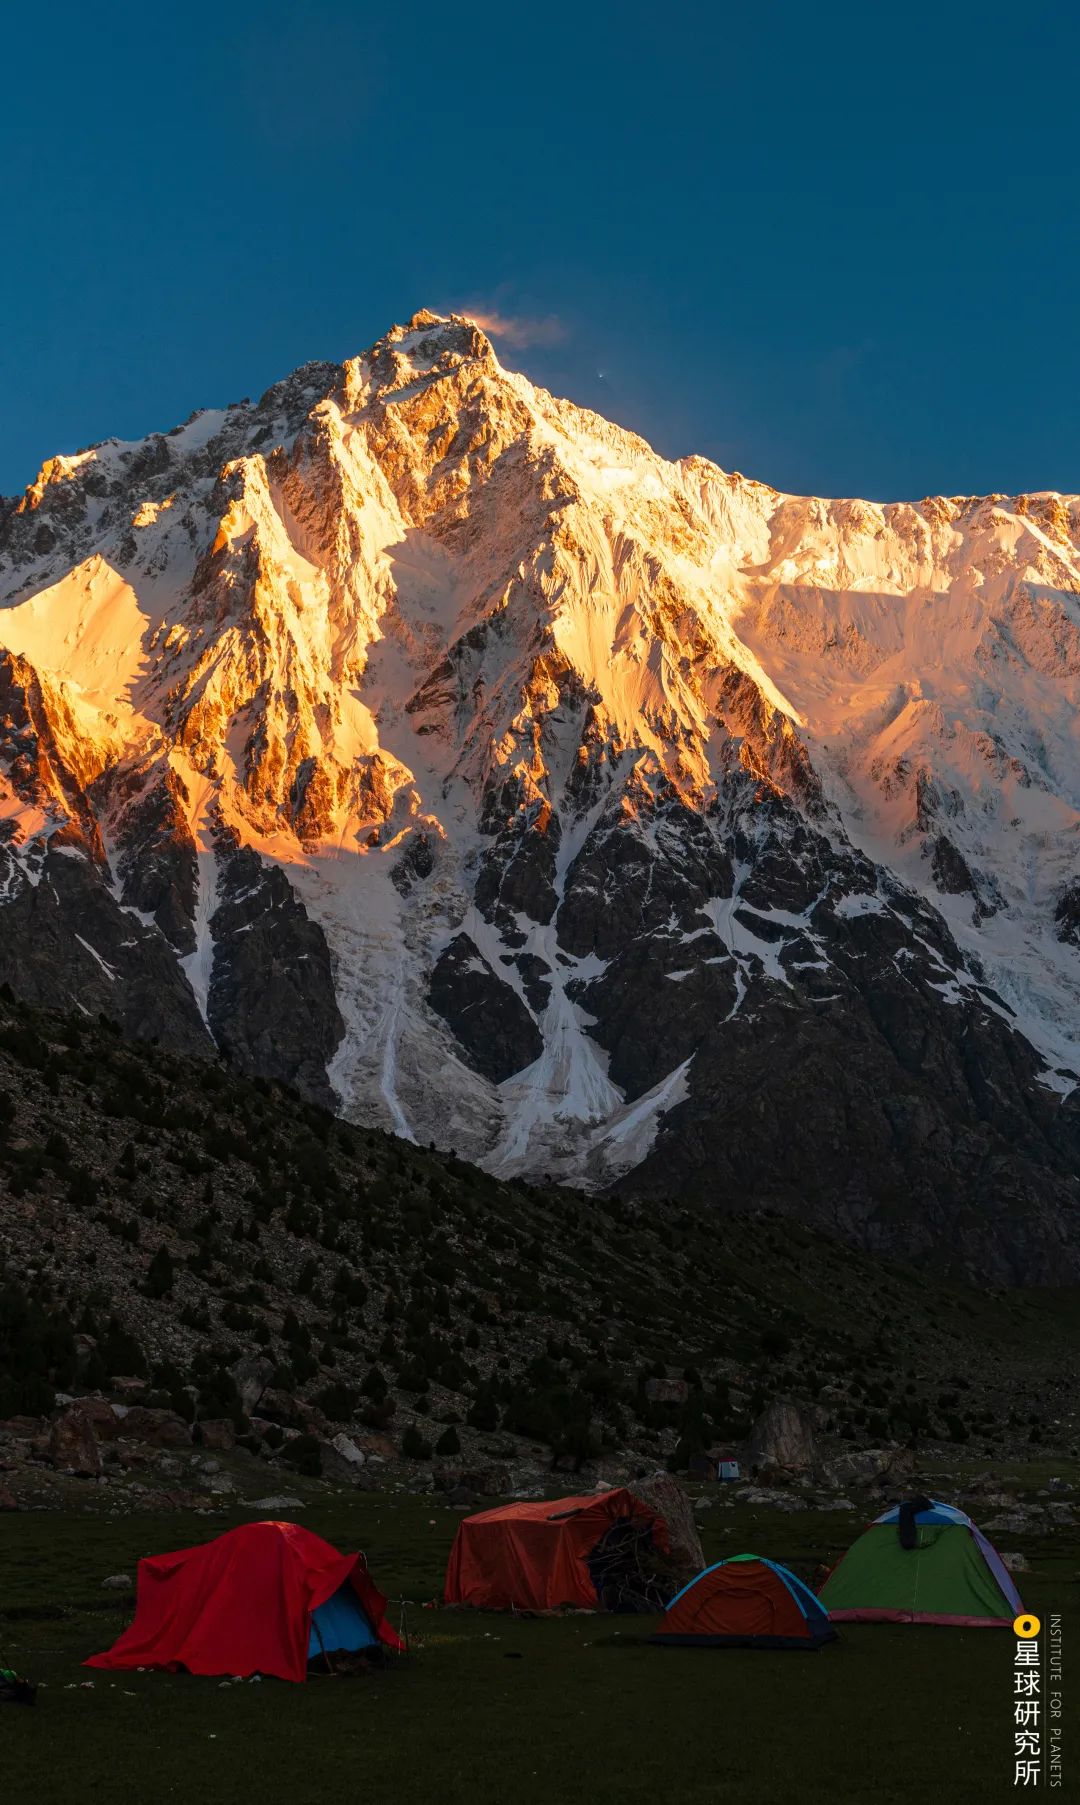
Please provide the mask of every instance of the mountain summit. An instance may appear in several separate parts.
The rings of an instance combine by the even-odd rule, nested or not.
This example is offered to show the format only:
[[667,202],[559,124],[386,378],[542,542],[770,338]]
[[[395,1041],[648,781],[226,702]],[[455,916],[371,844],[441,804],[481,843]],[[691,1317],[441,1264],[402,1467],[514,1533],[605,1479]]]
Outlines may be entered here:
[[693,456],[670,464],[639,438],[505,370],[477,325],[423,312],[345,364],[306,364],[255,402],[197,414],[170,432],[54,458],[0,517],[0,976],[33,1002],[104,1012],[128,1030],[285,1080],[354,1118],[455,1149],[502,1174],[542,1173],[583,1188],[674,1191],[717,1207],[770,1203],[883,1250],[948,1257],[991,1278],[1048,1281],[1080,1273],[1080,873],[1080,500],[1051,494],[879,504],[790,497]]

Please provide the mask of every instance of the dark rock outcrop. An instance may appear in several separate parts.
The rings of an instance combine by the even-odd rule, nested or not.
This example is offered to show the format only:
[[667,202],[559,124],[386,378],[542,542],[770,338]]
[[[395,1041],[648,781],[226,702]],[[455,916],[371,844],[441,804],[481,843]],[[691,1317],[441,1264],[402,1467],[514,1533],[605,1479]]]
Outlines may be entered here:
[[326,1069],[345,1029],[337,1005],[330,954],[322,928],[311,920],[280,866],[266,864],[254,851],[221,840],[218,867],[218,905],[211,921],[214,956],[207,1015],[217,1043],[239,1070],[286,1081],[314,1100],[330,1107],[334,1101]]
[[470,1065],[494,1082],[501,1082],[538,1058],[544,1045],[535,1021],[516,991],[496,975],[468,935],[459,932],[440,956],[432,973],[428,995],[430,1005],[450,1026]]
[[5,896],[0,947],[0,982],[8,981],[24,998],[42,1007],[78,1007],[90,1014],[104,1014],[134,1038],[164,1040],[186,1052],[209,1054],[213,1048],[190,985],[163,936],[117,904],[104,869],[79,847],[64,847],[55,837],[35,860],[32,877],[10,849],[0,846],[0,890]]
[[196,850],[183,807],[186,797],[181,779],[171,768],[136,801],[124,814],[118,861],[122,902],[152,916],[166,938],[181,956],[195,951],[196,938],[193,926],[198,888],[198,870]]

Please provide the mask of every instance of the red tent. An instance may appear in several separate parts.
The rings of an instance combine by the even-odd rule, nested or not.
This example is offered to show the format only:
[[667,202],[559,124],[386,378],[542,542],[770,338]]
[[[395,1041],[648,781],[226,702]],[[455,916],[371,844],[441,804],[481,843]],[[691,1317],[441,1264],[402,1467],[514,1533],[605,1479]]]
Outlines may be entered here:
[[265,1521],[241,1526],[197,1547],[139,1560],[135,1620],[109,1651],[92,1657],[85,1665],[109,1669],[152,1667],[209,1675],[249,1675],[257,1673],[299,1682],[306,1678],[313,1615],[345,1585],[352,1589],[378,1642],[400,1649],[400,1640],[385,1619],[386,1600],[371,1580],[362,1555],[341,1554],[311,1531],[290,1522]]
[[567,1606],[596,1610],[599,1603],[586,1560],[612,1525],[623,1519],[652,1524],[654,1542],[667,1551],[667,1533],[664,1521],[623,1487],[603,1492],[554,1500],[522,1502],[499,1507],[465,1518],[458,1529],[446,1573],[444,1602],[489,1609],[547,1611]]

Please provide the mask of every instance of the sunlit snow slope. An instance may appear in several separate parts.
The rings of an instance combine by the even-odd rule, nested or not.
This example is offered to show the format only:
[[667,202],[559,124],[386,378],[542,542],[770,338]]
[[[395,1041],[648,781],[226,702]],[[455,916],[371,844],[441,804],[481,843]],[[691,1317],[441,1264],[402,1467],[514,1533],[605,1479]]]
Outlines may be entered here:
[[873,1245],[940,1248],[1002,1275],[1047,1276],[1074,1253],[1079,1148],[1073,1071],[1080,1070],[1077,695],[1080,672],[1080,500],[1050,494],[881,505],[788,497],[694,457],[668,464],[639,439],[504,370],[476,326],[423,313],[345,365],[306,365],[255,402],[197,415],[173,432],[53,459],[0,521],[0,975],[41,1002],[66,1001],[269,1075],[399,1134],[449,1145],[495,1169],[804,1209]]

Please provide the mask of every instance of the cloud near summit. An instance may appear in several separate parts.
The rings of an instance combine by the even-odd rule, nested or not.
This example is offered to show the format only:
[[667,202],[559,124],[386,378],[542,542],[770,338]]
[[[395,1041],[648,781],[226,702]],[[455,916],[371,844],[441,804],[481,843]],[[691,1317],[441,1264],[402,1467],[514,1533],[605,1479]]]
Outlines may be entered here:
[[504,339],[507,343],[520,347],[532,345],[553,345],[565,339],[568,332],[566,325],[555,314],[537,317],[508,314],[494,308],[481,308],[465,306],[461,310],[463,314],[491,336]]

